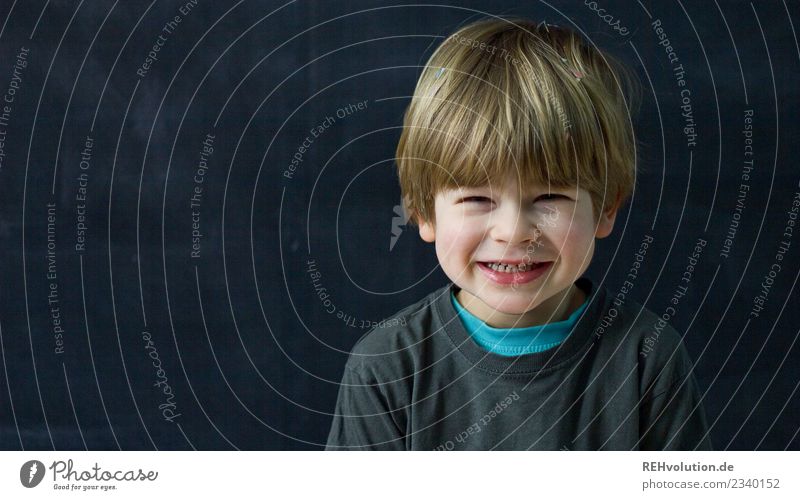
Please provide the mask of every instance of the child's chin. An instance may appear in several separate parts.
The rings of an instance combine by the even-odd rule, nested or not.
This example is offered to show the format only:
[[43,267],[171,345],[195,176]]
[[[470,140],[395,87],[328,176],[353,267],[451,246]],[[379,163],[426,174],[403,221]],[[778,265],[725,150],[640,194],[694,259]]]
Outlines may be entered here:
[[528,299],[524,300],[523,299],[505,300],[500,299],[489,302],[488,305],[498,312],[511,315],[522,315],[534,309],[539,304],[533,303]]

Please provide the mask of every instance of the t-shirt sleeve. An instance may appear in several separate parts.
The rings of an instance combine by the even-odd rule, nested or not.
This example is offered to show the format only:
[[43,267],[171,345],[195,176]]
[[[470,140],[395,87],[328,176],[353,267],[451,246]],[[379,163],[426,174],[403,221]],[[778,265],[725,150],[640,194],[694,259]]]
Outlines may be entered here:
[[712,450],[708,426],[701,400],[701,392],[694,376],[690,369],[692,365],[685,347],[680,343],[671,366],[664,370],[661,377],[670,384],[665,387],[659,384],[654,384],[653,391],[645,396],[640,407],[640,450]]
[[346,366],[339,391],[332,424],[325,450],[405,450],[404,431],[395,419],[388,399],[377,382],[368,380],[353,368]]

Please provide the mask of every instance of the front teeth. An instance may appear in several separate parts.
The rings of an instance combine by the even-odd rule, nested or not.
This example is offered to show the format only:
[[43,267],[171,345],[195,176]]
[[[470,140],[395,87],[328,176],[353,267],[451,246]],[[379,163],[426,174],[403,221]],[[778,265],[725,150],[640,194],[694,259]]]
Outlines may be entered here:
[[515,265],[509,265],[498,263],[487,263],[486,265],[492,269],[499,272],[511,273],[518,272],[524,272],[528,270],[534,266],[527,264],[524,263],[517,266]]

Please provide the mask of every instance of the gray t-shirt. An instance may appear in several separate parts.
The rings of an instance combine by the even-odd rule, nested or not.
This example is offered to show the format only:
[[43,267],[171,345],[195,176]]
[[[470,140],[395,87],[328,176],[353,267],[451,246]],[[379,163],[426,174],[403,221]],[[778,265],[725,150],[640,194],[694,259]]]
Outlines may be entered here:
[[639,304],[612,296],[584,277],[575,282],[588,295],[588,306],[563,344],[539,353],[508,357],[486,351],[473,341],[458,317],[449,296],[459,289],[454,283],[444,286],[382,323],[358,340],[346,364],[326,449],[439,450],[636,450],[712,450],[707,423],[689,355],[677,332]]

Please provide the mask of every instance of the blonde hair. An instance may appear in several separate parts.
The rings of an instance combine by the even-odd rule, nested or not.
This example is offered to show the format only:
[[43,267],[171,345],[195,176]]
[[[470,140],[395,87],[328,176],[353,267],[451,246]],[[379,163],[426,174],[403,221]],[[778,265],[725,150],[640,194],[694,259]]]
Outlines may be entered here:
[[396,153],[401,193],[411,221],[435,221],[434,201],[438,191],[449,188],[485,186],[493,182],[501,183],[515,174],[521,187],[533,183],[559,188],[579,186],[591,194],[595,217],[628,197],[633,189],[635,178],[635,142],[626,95],[639,93],[638,83],[627,68],[610,56],[587,44],[571,30],[521,19],[507,20],[491,18],[465,26],[446,39],[435,51],[424,68],[404,117],[404,125]]

